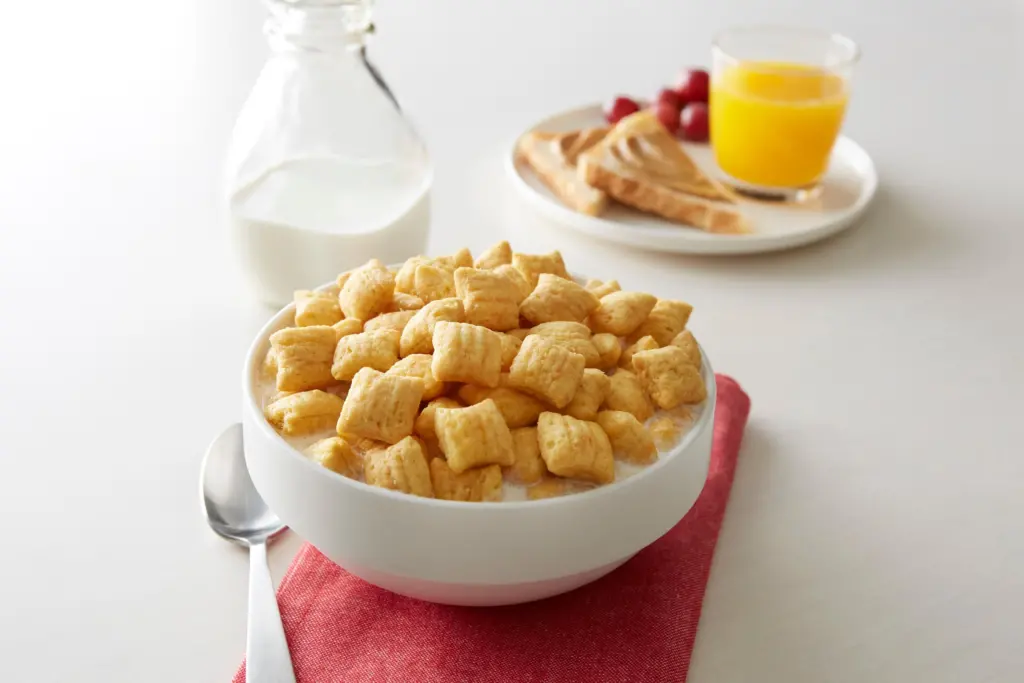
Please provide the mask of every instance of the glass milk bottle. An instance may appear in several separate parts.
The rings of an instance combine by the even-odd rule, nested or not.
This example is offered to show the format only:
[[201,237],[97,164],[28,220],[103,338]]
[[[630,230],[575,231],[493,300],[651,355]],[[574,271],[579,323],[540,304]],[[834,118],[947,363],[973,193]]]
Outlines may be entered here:
[[426,149],[401,111],[390,90],[366,56],[365,40],[372,31],[370,0],[270,0],[265,32],[272,52],[236,122],[228,154],[225,187],[232,238],[243,273],[258,298],[279,307],[291,301],[295,289],[309,289],[333,280],[337,274],[375,257],[391,264],[424,252],[429,230],[429,193],[433,174]]

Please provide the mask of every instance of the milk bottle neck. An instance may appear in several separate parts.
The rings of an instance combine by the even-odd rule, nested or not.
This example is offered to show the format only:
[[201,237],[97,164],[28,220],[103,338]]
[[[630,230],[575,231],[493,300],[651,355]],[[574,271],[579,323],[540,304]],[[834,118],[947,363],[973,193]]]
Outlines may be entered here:
[[267,0],[270,15],[265,24],[264,31],[271,48],[276,51],[330,52],[360,50],[364,47],[369,34],[373,32],[372,16],[372,0]]

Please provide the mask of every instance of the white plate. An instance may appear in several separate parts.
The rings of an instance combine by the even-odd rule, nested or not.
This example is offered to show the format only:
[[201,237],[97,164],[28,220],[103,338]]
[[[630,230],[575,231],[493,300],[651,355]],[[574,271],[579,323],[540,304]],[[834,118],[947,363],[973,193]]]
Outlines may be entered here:
[[[506,166],[513,183],[526,200],[548,217],[571,228],[601,239],[664,252],[699,254],[733,254],[766,252],[801,246],[829,237],[852,225],[863,213],[874,196],[878,182],[874,164],[866,152],[849,138],[840,137],[835,145],[820,197],[813,206],[791,206],[743,200],[739,206],[752,223],[753,235],[717,235],[686,227],[614,203],[600,218],[581,214],[563,205],[529,168],[517,162],[514,143],[509,151]],[[523,133],[538,130],[556,132],[605,125],[600,105],[590,105],[551,116],[539,122]],[[708,175],[719,176],[709,145],[682,143],[687,152]]]

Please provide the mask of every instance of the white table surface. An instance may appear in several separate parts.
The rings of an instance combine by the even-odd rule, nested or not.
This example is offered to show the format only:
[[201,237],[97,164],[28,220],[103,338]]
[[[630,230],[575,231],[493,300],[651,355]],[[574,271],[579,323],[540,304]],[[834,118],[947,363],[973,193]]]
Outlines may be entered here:
[[[563,250],[575,270],[616,276],[630,287],[685,297],[697,307],[692,326],[719,368],[743,382],[755,404],[706,596],[689,682],[955,682],[1024,681],[1024,362],[1022,356],[1024,273],[1024,23],[1019,2],[994,0],[793,0],[771,3],[381,0],[373,54],[431,146],[437,173],[432,251],[439,253],[509,237],[521,251]],[[209,440],[239,416],[239,374],[244,348],[269,312],[249,301],[232,267],[224,227],[218,220],[218,172],[228,130],[265,57],[256,0],[83,3],[53,0],[5,6],[0,41],[0,510],[5,523],[0,572],[0,680],[15,682],[228,681],[244,650],[247,556],[208,533],[198,511],[199,461]],[[709,38],[720,26],[757,21],[795,22],[841,29],[865,49],[846,130],[874,156],[883,182],[877,203],[861,226],[827,243],[789,253],[749,258],[679,258],[614,248],[547,225],[519,204],[502,175],[500,156],[517,130],[549,112],[624,91],[648,94],[688,63],[707,63]],[[279,579],[300,541],[292,536],[272,549],[272,567]]]

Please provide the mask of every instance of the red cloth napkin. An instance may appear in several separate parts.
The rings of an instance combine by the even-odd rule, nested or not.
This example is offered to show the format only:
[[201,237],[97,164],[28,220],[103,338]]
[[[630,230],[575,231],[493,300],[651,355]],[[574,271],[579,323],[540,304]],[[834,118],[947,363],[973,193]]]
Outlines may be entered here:
[[[733,379],[719,374],[713,450],[707,482],[695,505],[679,524],[620,568],[593,583],[566,594],[524,605],[493,608],[468,608],[437,605],[399,596],[375,587],[343,571],[308,543],[298,552],[280,587],[278,599],[298,683],[505,683],[576,682],[669,683],[685,681],[712,558],[733,479],[739,447],[750,406],[749,398]],[[244,662],[233,683],[245,683]]]

